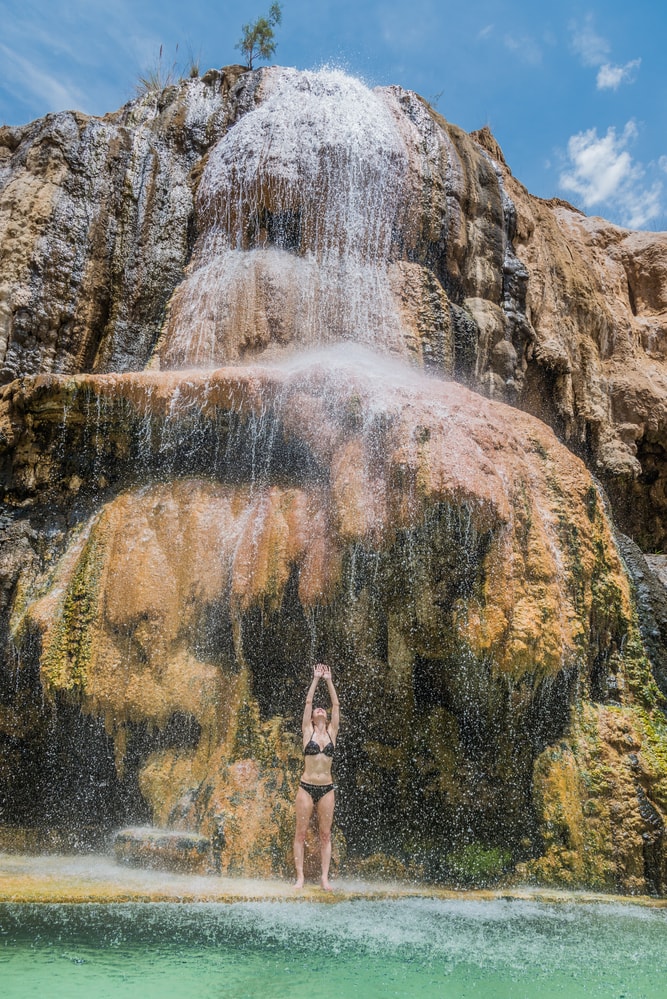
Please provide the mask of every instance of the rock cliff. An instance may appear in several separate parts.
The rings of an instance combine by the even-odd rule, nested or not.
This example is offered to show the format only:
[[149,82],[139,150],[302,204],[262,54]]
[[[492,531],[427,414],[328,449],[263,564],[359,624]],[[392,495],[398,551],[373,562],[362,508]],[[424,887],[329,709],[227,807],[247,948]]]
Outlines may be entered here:
[[296,722],[313,657],[334,663],[346,718],[340,746],[338,817],[351,865],[376,862],[433,878],[456,875],[467,849],[549,882],[660,892],[667,883],[667,731],[662,707],[667,690],[665,589],[629,541],[619,551],[595,474],[607,490],[618,523],[647,552],[664,545],[667,287],[665,234],[630,233],[557,202],[536,200],[515,180],[488,130],[468,135],[445,121],[417,96],[395,87],[371,91],[340,73],[229,68],[144,97],[99,120],[68,112],[0,133],[0,300],[2,516],[1,604],[6,659],[0,680],[0,820],[10,825],[65,829],[82,842],[126,821],[195,827],[221,844],[221,870],[267,873],[286,870],[300,749]]

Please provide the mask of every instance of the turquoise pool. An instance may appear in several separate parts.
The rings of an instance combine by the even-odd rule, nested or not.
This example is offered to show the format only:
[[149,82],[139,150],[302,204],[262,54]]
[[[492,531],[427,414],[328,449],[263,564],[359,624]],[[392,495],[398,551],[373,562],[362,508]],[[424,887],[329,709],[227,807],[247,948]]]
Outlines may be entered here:
[[144,999],[242,999],[246,997],[356,999],[399,997],[483,997],[487,999],[548,999],[552,997],[603,997],[607,999],[663,999],[667,992],[667,915],[666,911],[614,904],[545,904],[523,901],[445,901],[420,898],[388,901],[353,901],[330,904],[278,902],[218,904],[0,905],[0,993],[4,999],[56,999],[140,997]]

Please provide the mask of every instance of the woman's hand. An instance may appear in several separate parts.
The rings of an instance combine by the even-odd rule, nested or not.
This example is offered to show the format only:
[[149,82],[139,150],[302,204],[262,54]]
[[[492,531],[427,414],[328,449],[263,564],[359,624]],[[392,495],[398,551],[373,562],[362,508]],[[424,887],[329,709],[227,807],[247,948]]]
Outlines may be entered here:
[[325,664],[319,663],[314,666],[314,677],[318,679],[327,676],[327,670],[330,676],[330,671]]

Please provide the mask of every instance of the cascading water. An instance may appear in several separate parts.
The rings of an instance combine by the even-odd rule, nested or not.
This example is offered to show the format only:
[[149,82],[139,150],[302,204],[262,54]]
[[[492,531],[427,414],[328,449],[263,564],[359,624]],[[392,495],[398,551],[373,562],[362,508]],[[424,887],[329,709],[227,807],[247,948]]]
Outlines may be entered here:
[[[395,88],[373,92],[340,72],[273,69],[241,76],[231,92],[198,178],[193,217],[197,236],[184,278],[174,291],[147,370],[29,378],[5,390],[5,436],[11,443],[7,495],[14,508],[46,522],[54,509],[66,511],[13,589],[8,618],[14,669],[1,690],[12,718],[31,705],[10,764],[0,771],[5,807],[13,826],[39,827],[45,815],[108,832],[115,818],[199,831],[215,843],[221,872],[266,875],[289,872],[293,793],[301,760],[295,732],[312,659],[332,661],[346,719],[339,746],[339,861],[358,873],[470,882],[490,880],[522,863],[521,876],[631,890],[661,890],[661,762],[657,755],[629,766],[626,751],[664,737],[659,696],[639,639],[629,589],[596,488],[582,464],[537,420],[449,381],[476,337],[498,333],[509,397],[518,383],[507,366],[514,320],[524,337],[523,279],[511,246],[514,218],[495,163],[469,139],[437,118],[419,99]],[[616,793],[626,795],[629,822],[608,807]],[[38,795],[14,794],[11,783],[30,786],[39,771]],[[618,829],[633,827],[618,867]],[[75,768],[61,748],[78,738]]]
[[325,908],[309,901],[294,905],[271,902],[228,905],[0,906],[4,945],[0,955],[4,986],[12,999],[46,992],[55,999],[81,999],[96,990],[109,999],[140,993],[148,999],[186,995],[212,999],[222,994],[261,999],[269,993],[277,999],[304,999],[313,993],[313,981],[324,980],[340,999],[362,994],[372,999],[393,995],[414,999],[478,995],[490,999],[539,996],[543,999],[607,999],[611,996],[658,999],[664,994],[663,976],[666,970],[664,912],[619,905],[547,905],[529,901],[424,898],[382,901],[343,901]]
[[409,152],[396,120],[397,112],[389,93],[374,93],[338,70],[313,73],[280,70],[267,74],[261,86],[261,102],[246,113],[211,150],[198,189],[196,208],[200,234],[188,276],[172,299],[169,319],[158,350],[161,367],[213,366],[296,344],[304,348],[342,340],[363,343],[383,351],[405,354],[416,349],[401,315],[399,296],[401,275],[392,265],[409,257],[414,210],[409,189]]

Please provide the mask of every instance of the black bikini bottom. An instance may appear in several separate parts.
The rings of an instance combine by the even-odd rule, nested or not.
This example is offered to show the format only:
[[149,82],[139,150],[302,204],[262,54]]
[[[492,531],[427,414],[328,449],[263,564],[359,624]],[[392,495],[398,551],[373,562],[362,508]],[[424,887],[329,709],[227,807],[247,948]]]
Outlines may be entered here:
[[325,785],[314,785],[300,781],[300,787],[306,791],[311,797],[315,805],[328,793],[334,790],[334,786],[333,783]]

